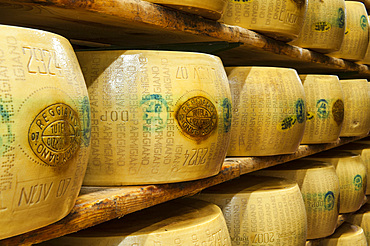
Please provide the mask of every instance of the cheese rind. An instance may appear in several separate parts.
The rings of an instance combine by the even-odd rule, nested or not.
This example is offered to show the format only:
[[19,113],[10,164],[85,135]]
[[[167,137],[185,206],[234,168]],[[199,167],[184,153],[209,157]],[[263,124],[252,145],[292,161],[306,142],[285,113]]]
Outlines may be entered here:
[[307,229],[307,222],[306,213],[302,197],[297,184],[293,181],[279,178],[267,177],[259,177],[251,175],[244,175],[241,178],[212,187],[203,191],[194,197],[214,203],[221,207],[227,224],[233,245],[305,245]]
[[307,216],[307,239],[312,239],[325,237],[330,235],[335,231],[339,210],[339,180],[333,165],[327,164],[323,162],[311,160],[300,159],[295,161],[254,172],[253,175],[270,176],[284,178],[296,181],[300,188],[305,205]]
[[364,231],[367,241],[368,244],[370,244],[370,204],[368,203],[364,204],[359,211],[356,211],[356,213],[350,214],[347,220],[350,223],[360,226]]
[[310,74],[308,75],[299,75],[305,91],[307,112],[309,112],[306,121],[305,130],[301,144],[311,144],[328,143],[337,141],[341,130],[344,116],[344,111],[343,94],[340,82],[338,77],[333,75],[316,75]]
[[73,49],[68,40],[58,35],[40,30],[0,25],[1,32],[7,34],[0,37],[0,52],[1,64],[0,83],[1,89],[0,96],[1,100],[0,149],[0,160],[2,164],[0,168],[0,239],[6,238],[42,227],[57,221],[67,215],[73,207],[80,190],[88,159],[90,139],[90,104],[84,79]]
[[297,150],[304,133],[306,118],[305,93],[301,82],[295,70],[287,68],[257,67],[227,67],[226,71],[228,75],[233,104],[233,118],[231,132],[231,139],[227,155],[230,156],[258,156],[275,155],[293,153]]
[[188,52],[152,51],[132,51],[82,51],[77,54],[85,76],[91,101],[92,115],[92,150],[85,178],[83,184],[101,186],[166,183],[186,181],[209,177],[218,173],[226,155],[226,147],[229,143],[231,122],[231,97],[226,74],[220,59],[212,55]]

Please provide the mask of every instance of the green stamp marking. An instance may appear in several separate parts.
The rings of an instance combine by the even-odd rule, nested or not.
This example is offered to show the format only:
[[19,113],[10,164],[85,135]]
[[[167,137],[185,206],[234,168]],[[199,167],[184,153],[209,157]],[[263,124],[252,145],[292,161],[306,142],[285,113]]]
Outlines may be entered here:
[[358,191],[362,188],[363,181],[361,175],[359,175],[359,174],[355,176],[353,182],[353,183],[355,186],[355,190]]
[[340,28],[344,28],[345,24],[345,13],[343,9],[344,8],[339,8],[338,11],[338,17],[337,21],[339,29]]
[[324,99],[319,99],[316,104],[317,112],[317,116],[321,119],[327,119],[329,115],[329,103]]
[[329,211],[333,210],[335,203],[335,197],[333,192],[332,191],[328,191],[325,195],[324,201],[325,203],[324,208],[325,206],[325,209]]
[[312,26],[313,31],[322,32],[326,32],[332,29],[330,28],[332,27],[330,23],[326,22],[316,22],[318,23],[314,23]]
[[143,95],[140,104],[142,108],[143,112],[143,122],[144,120],[143,130],[147,132],[150,131],[159,131],[165,128],[168,119],[170,115],[169,108],[167,102],[161,95],[157,94],[153,94],[149,95]]
[[366,16],[364,15],[362,15],[360,19],[360,25],[363,30],[364,30],[366,29],[368,24],[368,20]]
[[289,129],[292,128],[297,121],[296,117],[294,116],[290,116],[286,118],[282,121],[282,122],[278,124],[277,129],[278,127],[278,130],[284,131]]
[[91,115],[89,98],[86,95],[81,102],[82,122],[82,137],[84,145],[87,147],[90,145],[91,133]]
[[299,98],[296,103],[295,105],[296,113],[296,118],[298,122],[298,123],[302,123],[305,122],[306,117],[305,108],[305,104],[303,99]]
[[225,133],[229,132],[231,128],[232,112],[232,108],[231,101],[227,98],[226,97],[223,101],[222,105],[221,105],[223,109],[224,128]]

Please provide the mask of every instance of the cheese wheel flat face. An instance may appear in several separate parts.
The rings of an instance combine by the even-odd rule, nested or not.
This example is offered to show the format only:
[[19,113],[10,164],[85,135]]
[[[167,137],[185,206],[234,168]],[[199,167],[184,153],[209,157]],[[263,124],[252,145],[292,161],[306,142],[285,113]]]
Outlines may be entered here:
[[305,205],[307,216],[307,239],[312,239],[325,237],[331,235],[334,231],[336,227],[339,210],[339,180],[334,167],[323,162],[311,160],[300,159],[300,160],[289,162],[285,164],[276,166],[258,171],[252,173],[255,175],[270,176],[284,178],[296,181],[300,188]]
[[194,199],[180,199],[155,206],[127,215],[120,219],[116,219],[76,233],[48,241],[40,245],[54,245],[73,246],[77,245],[100,246],[113,246],[122,245],[137,246],[194,245],[218,245],[231,246],[231,241],[223,214],[219,207],[213,204],[207,202]]
[[306,159],[311,159],[318,160],[326,162],[333,164],[336,169],[337,174],[339,179],[340,188],[339,213],[348,213],[353,212],[359,209],[363,203],[365,195],[365,191],[367,182],[367,171],[366,167],[363,163],[359,155],[348,152],[342,151],[336,151],[326,151],[322,153],[305,158]]
[[226,74],[219,58],[211,55],[187,52],[143,51],[103,51],[91,52],[85,51],[77,54],[86,79],[92,107],[92,149],[86,174],[84,184],[102,186],[138,184],[166,183],[193,180],[208,177],[218,173],[226,155],[226,147],[229,142],[231,122],[231,98]]
[[86,168],[89,153],[90,135],[90,106],[86,86],[78,62],[71,46],[65,38],[45,31],[0,25],[0,30],[5,34],[0,37],[0,99],[1,118],[0,131],[0,142],[2,147],[0,151],[0,219],[0,239],[6,238],[50,224],[66,216],[72,208],[78,195]]
[[298,38],[290,43],[297,46],[310,49],[324,53],[333,52],[339,50],[344,38],[346,23],[346,15],[345,0],[330,0],[326,1],[318,0],[308,0],[307,12],[304,21],[302,30],[299,34]]
[[341,137],[358,136],[363,136],[369,133],[370,125],[370,94],[369,85],[366,79],[357,79],[353,80],[340,80],[343,92],[344,98],[344,111],[345,109],[343,125],[340,135]]
[[269,0],[249,0],[245,1],[233,0],[228,0],[228,3],[224,13],[220,21],[226,24],[238,26],[259,32],[279,40],[286,41],[290,41],[297,38],[299,33],[301,30],[306,12],[307,6],[307,0],[283,0],[279,1]]
[[303,138],[300,144],[313,144],[328,143],[337,141],[341,130],[344,116],[344,109],[343,94],[340,82],[338,76],[328,75],[300,75],[300,78],[303,84],[305,92],[307,112],[306,124]]
[[367,241],[368,244],[370,244],[370,204],[368,203],[367,203],[363,206],[362,206],[360,210],[355,213],[349,215],[349,217],[347,220],[348,222],[356,225],[361,227],[364,231]]
[[223,212],[233,245],[251,245],[255,246],[260,245],[305,245],[307,229],[307,222],[306,213],[302,197],[297,184],[293,181],[289,181],[284,179],[269,177],[258,177],[250,175],[245,175],[235,180],[212,187],[203,191],[195,197],[204,200],[217,204]]
[[[332,236],[322,239],[318,245],[327,246],[367,246],[367,243],[364,231],[361,227],[347,223],[343,223],[336,231]],[[315,245],[317,244],[313,244],[313,246]]]
[[225,8],[227,4],[227,0],[204,0],[200,1],[192,0],[146,0],[146,1],[167,6],[173,8],[186,12],[199,15],[211,19],[216,20],[220,19]]
[[227,155],[230,156],[261,156],[294,153],[298,148],[304,132],[306,117],[305,95],[302,84],[295,70],[286,68],[256,67],[231,67],[226,69],[228,76],[232,94],[233,108],[233,115],[231,139]]
[[369,24],[366,9],[363,3],[354,1],[345,1],[346,9],[346,26],[345,35],[341,46],[339,50],[335,52],[329,53],[328,55],[333,57],[356,61],[362,60],[365,55],[369,41],[369,30],[368,32]]

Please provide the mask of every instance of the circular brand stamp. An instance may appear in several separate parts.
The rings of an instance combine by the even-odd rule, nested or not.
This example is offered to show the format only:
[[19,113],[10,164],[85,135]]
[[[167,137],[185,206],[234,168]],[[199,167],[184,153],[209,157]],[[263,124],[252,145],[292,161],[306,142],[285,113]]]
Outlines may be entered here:
[[231,101],[227,98],[226,97],[223,101],[222,106],[223,110],[224,128],[225,133],[229,132],[231,127],[232,112],[232,108]]
[[355,190],[358,191],[362,188],[362,179],[361,174],[360,176],[359,174],[355,176],[353,182],[353,183],[355,186]]
[[325,195],[324,201],[324,205],[326,210],[331,211],[334,207],[335,203],[335,199],[334,194],[332,191],[328,191]]
[[298,123],[302,123],[304,122],[306,117],[305,108],[305,104],[303,99],[299,98],[296,103],[295,106],[296,112],[296,116]]
[[338,20],[337,18],[338,26],[339,28],[343,28],[345,25],[345,14],[343,8],[339,8],[338,11]]
[[329,105],[327,101],[328,100],[323,99],[319,99],[316,104],[317,111],[317,115],[320,119],[324,119],[328,118],[329,114]]
[[36,156],[44,163],[49,166],[60,166],[72,159],[79,148],[81,140],[81,127],[77,112],[67,105],[63,103],[56,103],[45,108],[37,115],[31,124],[28,133],[28,139],[30,147]]
[[334,120],[337,124],[338,126],[342,124],[344,117],[344,104],[342,100],[340,99],[339,99],[335,101],[332,108],[332,113]]
[[360,24],[362,29],[364,30],[366,29],[368,24],[368,20],[366,16],[364,15],[362,15],[360,19]]
[[176,114],[176,118],[179,125],[182,131],[187,135],[195,139],[204,138],[208,136],[215,130],[217,126],[218,116],[216,108],[212,102],[208,99],[202,96],[196,96],[189,99],[182,104],[179,108]]

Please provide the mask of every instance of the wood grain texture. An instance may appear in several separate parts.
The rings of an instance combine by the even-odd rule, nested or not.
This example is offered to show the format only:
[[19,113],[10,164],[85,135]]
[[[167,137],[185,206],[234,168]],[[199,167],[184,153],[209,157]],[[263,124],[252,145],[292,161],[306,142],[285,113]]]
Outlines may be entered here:
[[349,138],[342,138],[335,143],[330,144],[308,145],[301,145],[296,153],[289,155],[283,155],[264,157],[226,158],[220,173],[216,176],[200,180],[170,184],[137,186],[113,187],[83,187],[73,209],[67,217],[53,224],[21,235],[6,239],[0,241],[0,245],[30,245],[58,237],[84,229],[115,218],[119,218],[127,214],[174,199],[185,196],[190,196],[195,194],[206,188],[232,179],[237,178],[241,175],[303,157],[345,144],[361,138],[362,137],[351,137]]

